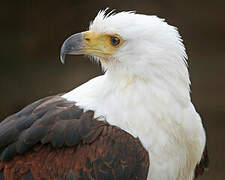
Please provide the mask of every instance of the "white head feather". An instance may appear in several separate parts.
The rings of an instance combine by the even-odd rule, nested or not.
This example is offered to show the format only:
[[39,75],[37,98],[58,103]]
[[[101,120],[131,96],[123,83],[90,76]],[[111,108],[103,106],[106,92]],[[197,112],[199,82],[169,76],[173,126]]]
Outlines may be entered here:
[[114,78],[120,78],[124,76],[138,77],[142,79],[161,82],[168,85],[173,91],[176,91],[180,85],[185,92],[186,96],[189,94],[189,85],[190,83],[186,60],[187,56],[185,50],[181,37],[178,32],[176,27],[167,24],[164,20],[154,16],[140,14],[136,14],[133,12],[106,13],[105,11],[100,11],[91,24],[89,30],[93,32],[112,34],[112,33],[120,35],[124,39],[124,43],[110,58],[113,60],[107,61],[101,61],[103,68],[113,74]]

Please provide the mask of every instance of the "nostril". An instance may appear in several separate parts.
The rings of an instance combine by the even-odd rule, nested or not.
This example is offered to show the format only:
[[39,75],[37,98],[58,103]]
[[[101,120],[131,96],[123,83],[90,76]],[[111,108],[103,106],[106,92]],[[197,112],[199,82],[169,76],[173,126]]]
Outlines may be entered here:
[[90,41],[90,38],[86,38],[88,37],[84,38],[86,41]]

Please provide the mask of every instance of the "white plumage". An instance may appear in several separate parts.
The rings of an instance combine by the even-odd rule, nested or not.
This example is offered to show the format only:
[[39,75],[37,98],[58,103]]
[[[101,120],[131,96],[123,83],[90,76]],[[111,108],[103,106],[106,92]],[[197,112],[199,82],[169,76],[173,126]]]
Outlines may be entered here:
[[134,136],[139,137],[144,146],[149,153],[150,159],[150,166],[148,180],[193,180],[195,165],[200,161],[205,145],[205,133],[199,116],[191,102],[189,85],[190,83],[186,60],[187,58],[182,40],[176,28],[167,24],[164,20],[154,16],[143,15],[130,12],[122,12],[115,14],[110,14],[106,15],[104,11],[100,11],[90,26],[89,31],[95,33],[116,34],[123,38],[124,42],[112,55],[104,56],[95,56],[95,59],[100,61],[106,73],[89,81],[75,89],[63,95],[64,98],[77,102],[77,105],[87,110],[91,110],[95,111],[95,117],[97,117],[121,128]]

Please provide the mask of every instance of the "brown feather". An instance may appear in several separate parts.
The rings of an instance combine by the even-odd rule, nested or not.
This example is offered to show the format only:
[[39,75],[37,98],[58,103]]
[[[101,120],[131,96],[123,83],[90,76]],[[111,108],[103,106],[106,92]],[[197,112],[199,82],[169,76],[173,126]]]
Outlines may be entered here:
[[207,170],[209,163],[209,161],[207,149],[207,145],[206,145],[203,153],[202,156],[200,163],[198,164],[197,165],[195,169],[195,179],[196,179],[206,171],[204,170]]
[[35,146],[28,152],[23,155],[17,155],[11,160],[0,163],[0,169],[4,169],[4,179],[9,180],[21,180],[29,171],[34,179],[39,179],[43,178],[48,179],[67,179],[68,176],[74,176],[78,179],[125,179],[144,180],[147,176],[149,164],[148,154],[142,146],[139,140],[134,138],[125,132],[116,127],[106,126],[102,129],[102,133],[96,140],[89,144],[83,142],[75,147],[65,147],[56,149],[49,145],[43,145],[39,144]]
[[48,179],[76,179],[83,180],[89,179],[93,180],[108,179],[120,179],[143,180],[147,178],[149,163],[148,153],[143,147],[140,141],[118,127],[112,126],[105,122],[93,118],[94,112],[90,111],[85,112],[81,109],[74,105],[74,102],[69,102],[59,96],[53,96],[38,101],[26,107],[16,114],[9,117],[0,123],[0,148],[2,162],[0,164],[0,174],[2,171],[5,180]]

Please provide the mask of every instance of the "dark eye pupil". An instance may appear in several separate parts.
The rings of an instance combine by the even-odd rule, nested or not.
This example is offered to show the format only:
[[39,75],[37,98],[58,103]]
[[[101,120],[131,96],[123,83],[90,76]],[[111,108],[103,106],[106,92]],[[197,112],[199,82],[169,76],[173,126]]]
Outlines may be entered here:
[[112,45],[116,46],[117,45],[120,43],[120,39],[116,37],[112,37],[111,40]]

